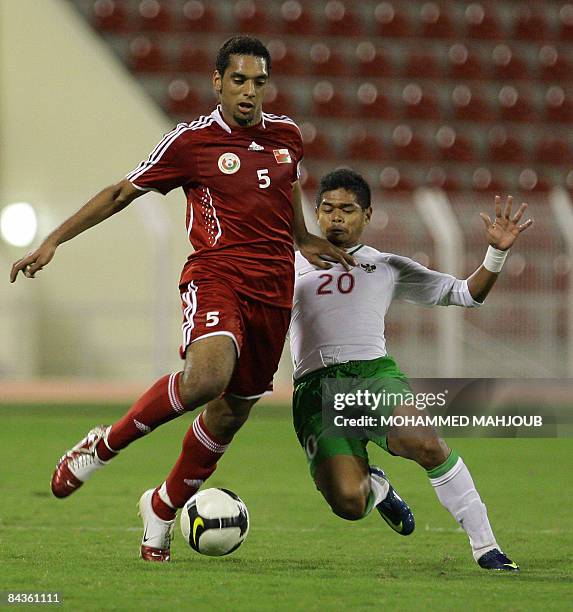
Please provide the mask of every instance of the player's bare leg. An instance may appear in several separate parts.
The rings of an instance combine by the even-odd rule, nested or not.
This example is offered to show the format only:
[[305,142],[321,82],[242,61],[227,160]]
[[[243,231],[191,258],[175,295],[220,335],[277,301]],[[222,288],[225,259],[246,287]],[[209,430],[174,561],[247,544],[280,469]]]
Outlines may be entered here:
[[407,505],[394,490],[383,471],[376,467],[368,465],[367,461],[361,457],[353,455],[337,455],[324,460],[318,465],[315,475],[315,483],[334,513],[347,520],[358,520],[368,515],[373,507],[376,507],[382,517],[395,531],[403,535],[408,535],[413,532],[415,524],[413,515]]
[[61,458],[52,477],[52,493],[61,498],[69,496],[118,453],[132,442],[142,437],[161,425],[219,396],[227,386],[234,370],[237,357],[233,339],[224,334],[196,340],[187,349],[184,371],[162,377],[137,401],[124,417],[111,426],[99,426],[90,431],[87,436]]
[[[441,503],[452,515],[468,535],[474,558],[480,566],[486,569],[517,571],[519,567],[503,553],[497,543],[489,522],[486,508],[481,499],[470,474],[462,459],[455,451],[451,451],[445,441],[439,437],[435,429],[429,425],[418,427],[395,427],[390,429],[387,437],[388,447],[393,453],[415,461],[426,470],[431,483]],[[394,411],[394,416],[416,417],[427,413],[414,408],[401,406]]]

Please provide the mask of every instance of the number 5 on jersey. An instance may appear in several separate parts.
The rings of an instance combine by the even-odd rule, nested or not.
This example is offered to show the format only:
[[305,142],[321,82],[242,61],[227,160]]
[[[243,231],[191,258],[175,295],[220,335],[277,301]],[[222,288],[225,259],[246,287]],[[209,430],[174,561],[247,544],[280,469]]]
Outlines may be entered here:
[[206,322],[205,326],[208,327],[213,327],[219,324],[219,317],[220,311],[210,311],[206,313]]
[[265,168],[266,169],[261,169],[257,170],[257,174],[259,181],[259,188],[264,189],[268,188],[271,184],[271,180],[268,174],[269,170]]

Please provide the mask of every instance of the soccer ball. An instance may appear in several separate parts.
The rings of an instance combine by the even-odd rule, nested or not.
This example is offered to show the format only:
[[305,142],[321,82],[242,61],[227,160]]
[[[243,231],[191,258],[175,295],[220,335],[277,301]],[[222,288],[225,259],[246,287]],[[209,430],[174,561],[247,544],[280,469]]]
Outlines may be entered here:
[[180,521],[181,530],[184,538],[194,550],[202,554],[210,556],[220,556],[229,554],[238,548],[246,538],[249,530],[249,516],[247,508],[243,501],[234,493],[226,489],[218,488],[211,488],[199,492],[189,499],[182,510]]

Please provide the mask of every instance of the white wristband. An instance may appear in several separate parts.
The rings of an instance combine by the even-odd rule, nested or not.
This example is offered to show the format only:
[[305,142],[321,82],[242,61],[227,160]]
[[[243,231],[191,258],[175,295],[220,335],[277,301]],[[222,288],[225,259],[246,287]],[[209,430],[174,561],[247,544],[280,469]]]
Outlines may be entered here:
[[508,250],[503,251],[495,248],[490,245],[487,250],[483,265],[487,270],[493,273],[499,273],[501,270],[506,259],[508,254]]

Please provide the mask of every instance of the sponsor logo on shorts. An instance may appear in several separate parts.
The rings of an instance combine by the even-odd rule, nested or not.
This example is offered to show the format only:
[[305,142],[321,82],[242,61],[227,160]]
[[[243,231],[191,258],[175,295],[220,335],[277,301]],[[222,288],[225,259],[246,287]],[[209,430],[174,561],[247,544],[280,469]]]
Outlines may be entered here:
[[241,164],[240,159],[235,153],[228,152],[221,155],[218,160],[218,166],[221,172],[225,174],[232,174],[236,173],[239,169]]

